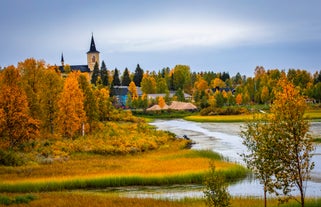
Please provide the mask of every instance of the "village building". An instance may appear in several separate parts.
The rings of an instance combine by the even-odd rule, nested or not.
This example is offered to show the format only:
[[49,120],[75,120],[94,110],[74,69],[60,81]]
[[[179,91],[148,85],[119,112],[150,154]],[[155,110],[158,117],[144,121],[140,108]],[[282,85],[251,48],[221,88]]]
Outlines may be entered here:
[[[100,57],[100,53],[101,52],[97,51],[94,39],[93,34],[92,34],[90,46],[89,50],[87,53],[87,65],[69,65],[70,69],[70,71],[79,71],[83,73],[89,73],[90,76],[90,78],[94,69],[95,64],[98,64],[98,68],[99,66]],[[65,67],[66,67],[63,54],[61,56],[61,65],[59,68],[60,72],[64,73],[67,72]]]

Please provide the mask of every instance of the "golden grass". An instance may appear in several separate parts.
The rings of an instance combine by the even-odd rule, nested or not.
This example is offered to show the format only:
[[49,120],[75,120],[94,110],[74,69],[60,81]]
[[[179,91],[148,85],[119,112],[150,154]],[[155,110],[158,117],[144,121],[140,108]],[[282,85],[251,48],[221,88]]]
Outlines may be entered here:
[[[132,207],[148,207],[152,206],[163,207],[206,207],[204,200],[200,198],[187,198],[180,200],[164,200],[149,198],[131,198],[121,197],[115,193],[104,193],[92,192],[74,191],[72,192],[59,192],[41,193],[31,194],[36,196],[36,200],[32,201],[28,204],[9,205],[14,207],[18,206],[45,207],[53,207],[51,206],[60,207],[80,207],[85,206],[98,207],[102,207],[106,206],[111,207],[117,207],[121,206]],[[231,207],[262,207],[264,206],[262,198],[246,197],[232,197],[231,202]],[[312,207],[319,206],[321,202],[321,199],[306,198],[306,207]],[[277,199],[268,199],[268,206],[278,206],[278,202]],[[299,206],[295,201],[292,200],[288,203],[281,206],[290,207]],[[20,194],[4,194],[7,196],[12,197]]]
[[[47,165],[36,165],[16,167],[8,167],[0,166],[1,175],[0,180],[1,185],[20,185],[33,183],[36,185],[46,183],[79,182],[86,182],[89,180],[115,178],[117,179],[135,177],[141,178],[160,179],[164,177],[170,177],[167,179],[172,179],[176,176],[180,177],[204,174],[209,168],[209,158],[202,156],[196,151],[179,149],[180,145],[175,142],[173,142],[171,147],[164,147],[161,149],[149,152],[132,155],[114,156],[110,155],[106,156],[91,154],[75,154],[67,162],[57,162]],[[216,169],[221,170],[229,170],[236,166],[235,164],[217,160],[215,161]]]
[[189,121],[202,122],[242,122],[247,121],[253,118],[253,115],[251,114],[244,114],[240,115],[224,115],[206,116],[197,115],[189,116],[185,117],[184,119]]

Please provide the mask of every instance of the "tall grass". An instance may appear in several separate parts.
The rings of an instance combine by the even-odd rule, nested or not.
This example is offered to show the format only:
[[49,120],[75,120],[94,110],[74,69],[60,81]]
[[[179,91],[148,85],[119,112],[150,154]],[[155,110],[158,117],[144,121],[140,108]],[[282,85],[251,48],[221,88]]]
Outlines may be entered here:
[[[82,178],[60,179],[51,180],[48,178],[42,180],[38,180],[23,182],[18,182],[4,183],[0,184],[0,192],[17,192],[21,193],[32,192],[40,192],[57,191],[79,189],[93,189],[109,187],[132,186],[160,186],[164,185],[185,184],[202,184],[204,176],[206,172],[194,173],[193,172],[187,173],[167,175],[140,175],[120,176],[98,177],[94,177],[90,178],[86,177]],[[228,181],[234,181],[241,178],[245,177],[247,173],[246,169],[240,166],[237,166],[224,170],[219,171],[225,176]]]

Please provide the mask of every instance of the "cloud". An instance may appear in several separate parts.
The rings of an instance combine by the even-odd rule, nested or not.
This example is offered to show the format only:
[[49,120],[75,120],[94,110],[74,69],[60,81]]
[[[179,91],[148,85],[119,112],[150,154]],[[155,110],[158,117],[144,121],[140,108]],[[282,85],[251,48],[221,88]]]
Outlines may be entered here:
[[274,36],[273,29],[268,25],[259,23],[233,20],[207,19],[198,19],[194,20],[186,19],[184,22],[176,19],[164,18],[165,19],[147,20],[139,22],[129,22],[118,25],[114,25],[112,31],[104,31],[106,44],[114,50],[119,51],[142,52],[151,51],[163,51],[186,48],[197,47],[230,47],[237,46],[241,44],[248,44],[263,43],[270,40]]

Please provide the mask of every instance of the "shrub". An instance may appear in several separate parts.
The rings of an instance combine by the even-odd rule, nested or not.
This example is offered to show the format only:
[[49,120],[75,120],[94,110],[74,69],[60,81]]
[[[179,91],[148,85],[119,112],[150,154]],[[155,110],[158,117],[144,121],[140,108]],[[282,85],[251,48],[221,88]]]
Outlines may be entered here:
[[22,156],[21,156],[16,152],[10,151],[6,151],[0,150],[0,165],[9,166],[20,166],[26,163],[25,162],[25,161]]

